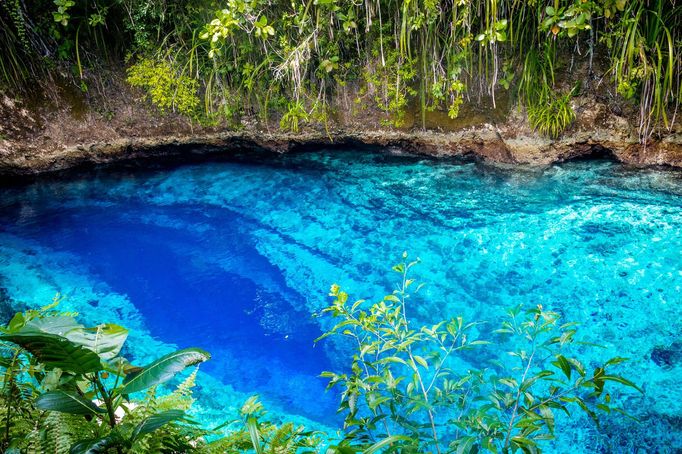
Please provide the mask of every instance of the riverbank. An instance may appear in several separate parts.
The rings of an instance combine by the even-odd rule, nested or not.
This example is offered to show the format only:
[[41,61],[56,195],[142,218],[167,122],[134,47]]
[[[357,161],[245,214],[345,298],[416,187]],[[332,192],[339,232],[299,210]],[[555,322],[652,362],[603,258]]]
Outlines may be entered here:
[[48,103],[25,104],[0,93],[0,177],[24,177],[79,167],[149,159],[165,160],[202,159],[240,150],[264,151],[282,153],[313,147],[360,145],[374,146],[437,157],[471,157],[497,163],[544,166],[569,160],[593,157],[610,157],[633,166],[668,166],[682,168],[682,128],[677,124],[663,135],[653,138],[645,145],[640,142],[631,116],[616,114],[604,103],[587,96],[577,97],[573,102],[577,120],[558,140],[547,139],[532,130],[525,119],[525,113],[514,107],[507,108],[506,112],[464,109],[461,115],[466,121],[431,123],[425,130],[415,126],[413,121],[401,129],[380,126],[381,113],[364,107],[362,112],[347,110],[326,125],[306,124],[298,134],[279,130],[276,118],[266,124],[247,118],[231,128],[198,125],[179,115],[159,112],[122,83],[109,90],[120,95],[106,100],[62,94]]

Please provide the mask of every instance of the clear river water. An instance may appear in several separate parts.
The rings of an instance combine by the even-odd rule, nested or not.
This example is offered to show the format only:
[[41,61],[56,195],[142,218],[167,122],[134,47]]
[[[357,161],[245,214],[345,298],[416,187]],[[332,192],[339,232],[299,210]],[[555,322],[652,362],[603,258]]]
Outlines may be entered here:
[[355,298],[377,298],[392,290],[395,277],[389,270],[405,250],[422,259],[415,276],[427,284],[420,298],[412,301],[414,316],[425,323],[456,315],[497,324],[509,306],[539,304],[560,312],[566,321],[580,322],[582,338],[604,346],[588,352],[587,363],[616,356],[631,358],[619,371],[644,388],[644,395],[623,392],[622,403],[640,422],[616,415],[606,419],[599,431],[584,417],[565,425],[549,452],[681,452],[682,442],[682,172],[633,169],[608,161],[577,161],[542,169],[512,168],[353,149],[338,149],[282,155],[236,154],[218,161],[167,167],[126,168],[85,171],[0,189],[0,295],[4,323],[12,310],[46,305],[58,291],[64,298],[60,308],[79,312],[84,323],[117,322],[132,330],[126,354],[140,363],[178,347],[200,346],[214,355],[203,367],[197,390],[197,418],[209,425],[228,419],[249,395],[259,394],[273,414],[323,427],[337,427],[337,394],[325,391],[326,382],[318,376],[321,371],[344,366],[340,351],[330,343],[312,344],[327,326],[310,315],[327,305],[329,284],[341,284]]

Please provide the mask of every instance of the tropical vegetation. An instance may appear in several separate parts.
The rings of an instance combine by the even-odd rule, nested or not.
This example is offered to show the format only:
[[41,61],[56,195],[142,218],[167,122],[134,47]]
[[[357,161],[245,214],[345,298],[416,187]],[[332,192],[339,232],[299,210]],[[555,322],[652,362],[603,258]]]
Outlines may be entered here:
[[[321,338],[337,339],[342,349],[349,352],[349,365],[338,372],[323,372],[331,388],[339,388],[339,411],[344,417],[343,429],[335,434],[314,431],[289,423],[270,423],[262,404],[254,396],[243,405],[238,419],[208,429],[192,420],[193,389],[199,365],[211,356],[199,348],[182,349],[163,356],[142,367],[134,366],[121,354],[129,332],[116,324],[102,324],[89,329],[78,323],[76,314],[57,311],[58,299],[44,308],[16,314],[0,334],[0,368],[3,377],[0,392],[0,446],[4,452],[68,453],[245,452],[266,453],[325,452],[331,454],[392,452],[475,453],[541,452],[561,426],[560,412],[570,418],[576,409],[598,422],[601,416],[624,411],[618,404],[618,396],[627,388],[641,391],[635,384],[612,371],[626,359],[617,357],[598,364],[585,365],[578,354],[595,346],[579,341],[576,323],[562,323],[558,314],[539,306],[528,309],[512,308],[498,330],[486,329],[483,324],[456,317],[431,325],[419,325],[410,317],[412,301],[422,286],[409,275],[419,260],[408,262],[406,253],[403,262],[393,267],[398,277],[397,289],[378,302],[354,301],[337,285],[330,287],[331,304],[317,315],[333,325]],[[481,355],[491,357],[483,369]],[[172,383],[172,392],[159,392]],[[497,359],[493,356],[502,350],[508,352]],[[499,347],[485,352],[491,343]],[[473,352],[479,359],[471,362]]]
[[438,109],[456,118],[463,103],[497,105],[501,98],[510,98],[526,110],[531,125],[545,135],[557,137],[576,117],[570,98],[583,92],[612,92],[612,100],[638,107],[640,140],[673,127],[682,91],[682,5],[674,0],[402,0],[398,1],[320,0],[193,0],[174,2],[159,0],[0,0],[0,80],[8,88],[35,87],[35,82],[59,81],[92,93],[103,90],[107,69],[128,62],[130,84],[144,88],[153,102],[163,110],[175,110],[201,122],[237,124],[242,116],[281,119],[281,128],[296,132],[304,122],[326,124],[339,109],[362,109],[371,104],[385,114],[385,124],[402,125],[407,111],[413,109],[424,127],[427,112]]

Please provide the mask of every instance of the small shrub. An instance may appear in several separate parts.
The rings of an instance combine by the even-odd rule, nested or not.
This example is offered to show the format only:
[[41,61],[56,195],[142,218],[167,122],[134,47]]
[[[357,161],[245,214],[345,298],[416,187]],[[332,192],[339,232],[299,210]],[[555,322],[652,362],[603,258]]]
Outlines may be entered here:
[[159,61],[149,58],[143,58],[129,68],[127,81],[133,86],[144,89],[150,100],[163,112],[170,110],[175,111],[192,118],[196,117],[200,101],[197,93],[198,81],[182,74],[178,74],[172,64],[167,61]]
[[527,105],[527,112],[529,121],[532,127],[541,134],[554,139],[558,138],[570,125],[575,119],[575,113],[570,103],[571,97],[571,93],[561,96],[555,96],[554,93],[545,97],[541,101]]
[[350,303],[348,295],[335,284],[331,289],[332,304],[321,312],[330,316],[338,323],[320,338],[335,336],[349,339],[355,350],[348,370],[340,372],[325,372],[321,375],[330,379],[329,386],[342,388],[340,410],[345,416],[346,441],[360,444],[392,438],[401,444],[403,452],[539,452],[543,443],[554,438],[555,424],[554,411],[569,413],[573,409],[580,409],[597,421],[598,413],[619,411],[606,389],[607,385],[615,383],[639,389],[631,382],[609,371],[623,358],[612,358],[590,372],[577,357],[571,355],[571,347],[577,344],[575,323],[559,323],[559,315],[540,306],[525,310],[519,307],[510,310],[500,329],[494,331],[499,343],[509,339],[512,350],[484,369],[462,367],[461,354],[468,350],[483,350],[489,342],[478,338],[479,322],[466,322],[460,317],[425,326],[418,325],[410,317],[411,289],[415,293],[422,287],[407,275],[419,260],[397,264],[393,269],[399,276],[397,289],[375,304],[361,300]]
[[288,103],[287,109],[280,121],[280,128],[283,130],[298,133],[300,130],[300,124],[309,120],[309,115],[300,101],[296,101]]

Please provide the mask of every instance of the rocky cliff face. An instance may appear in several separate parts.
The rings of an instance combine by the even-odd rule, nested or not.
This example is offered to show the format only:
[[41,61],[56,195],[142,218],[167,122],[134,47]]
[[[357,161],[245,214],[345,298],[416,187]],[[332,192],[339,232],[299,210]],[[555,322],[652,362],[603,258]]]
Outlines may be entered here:
[[541,166],[576,158],[607,155],[627,164],[642,166],[667,166],[682,167],[682,129],[678,123],[669,131],[644,145],[640,143],[633,120],[616,113],[605,103],[586,96],[573,99],[576,121],[557,141],[544,138],[530,128],[522,111],[509,107],[502,114],[481,109],[464,109],[460,115],[465,121],[430,123],[425,131],[413,125],[402,129],[392,129],[380,126],[381,113],[369,108],[360,112],[344,111],[327,127],[308,125],[298,134],[280,132],[276,123],[265,125],[245,119],[239,130],[198,126],[175,114],[162,115],[121,83],[114,85],[105,96],[94,100],[60,93],[48,102],[25,103],[12,98],[6,93],[0,96],[0,176],[33,175],[75,167],[149,158],[185,159],[246,149],[263,150],[280,153],[307,147],[360,144],[395,148],[408,152],[438,157],[453,156],[471,156],[493,162]]

